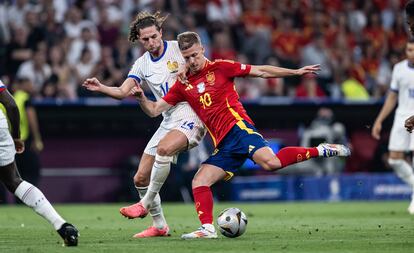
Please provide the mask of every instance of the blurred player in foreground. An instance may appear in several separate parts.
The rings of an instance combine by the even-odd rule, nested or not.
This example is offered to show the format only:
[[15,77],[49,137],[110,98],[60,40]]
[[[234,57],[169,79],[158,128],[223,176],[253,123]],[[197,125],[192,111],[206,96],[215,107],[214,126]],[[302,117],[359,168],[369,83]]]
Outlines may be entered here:
[[54,228],[63,239],[66,246],[77,246],[78,242],[78,231],[73,225],[66,222],[56,211],[40,190],[36,187],[22,179],[19,174],[15,161],[15,155],[17,151],[18,155],[24,151],[24,143],[20,138],[20,118],[17,106],[13,98],[4,85],[0,80],[0,103],[4,106],[11,125],[11,135],[6,117],[0,109],[0,180],[6,187],[6,188],[25,204],[33,209],[37,213],[52,224]]
[[[236,62],[224,60],[209,61],[204,55],[204,49],[197,33],[191,32],[186,32],[178,35],[178,43],[182,54],[189,68],[188,81],[184,83],[178,81],[165,97],[155,102],[148,100],[139,86],[133,89],[134,94],[151,117],[156,116],[180,102],[187,101],[205,124],[213,140],[216,149],[210,157],[203,163],[192,181],[192,187],[196,210],[202,226],[196,231],[182,235],[182,239],[205,238],[216,238],[217,234],[213,222],[213,199],[210,187],[218,181],[230,179],[247,158],[251,159],[265,170],[274,171],[295,163],[307,160],[314,157],[349,156],[351,151],[343,145],[329,144],[322,144],[317,147],[310,148],[298,147],[291,147],[283,148],[275,155],[269,147],[267,142],[257,131],[242,105],[235,89],[234,77],[255,77],[270,78],[309,74],[319,70],[319,65],[306,66],[300,69],[295,70],[269,66],[256,66],[243,64]],[[139,217],[144,217],[148,212],[147,207],[143,206]]]
[[[407,21],[409,31],[411,36],[414,37],[414,0],[411,0],[407,2],[405,6],[405,13]],[[408,132],[409,130],[410,134],[414,128],[414,115],[413,115],[406,119],[406,120],[404,125]]]
[[[163,214],[159,192],[170,171],[171,162],[175,162],[179,152],[189,149],[197,145],[205,135],[206,131],[202,122],[187,103],[183,102],[176,105],[163,113],[163,121],[147,145],[141,158],[137,172],[134,177],[134,182],[142,202],[148,208],[153,220],[153,225],[141,232],[134,235],[135,238],[162,236],[169,235],[169,228]],[[128,97],[133,87],[145,81],[158,101],[173,87],[179,73],[179,67],[184,65],[184,60],[179,50],[177,41],[163,41],[161,25],[167,17],[161,17],[159,13],[151,14],[145,11],[139,13],[131,25],[129,38],[131,42],[139,41],[146,51],[134,64],[126,79],[120,87],[108,87],[101,83],[95,78],[87,79],[83,84],[88,90],[100,92],[117,99],[122,99]],[[134,218],[138,206],[134,204],[120,209],[121,214],[129,218]]]
[[[394,121],[390,135],[389,143],[388,147],[389,151],[389,157],[388,162],[399,178],[408,184],[414,189],[414,175],[413,168],[405,159],[405,151],[414,151],[414,136],[405,131],[403,124],[404,120],[414,111],[414,40],[412,39],[407,42],[406,49],[406,59],[396,64],[393,69],[390,89],[385,102],[380,112],[375,121],[372,131],[372,136],[379,141],[382,127],[382,123],[393,110],[398,101],[398,106],[395,113]],[[414,194],[413,192],[411,202],[408,208],[409,214],[414,214]]]

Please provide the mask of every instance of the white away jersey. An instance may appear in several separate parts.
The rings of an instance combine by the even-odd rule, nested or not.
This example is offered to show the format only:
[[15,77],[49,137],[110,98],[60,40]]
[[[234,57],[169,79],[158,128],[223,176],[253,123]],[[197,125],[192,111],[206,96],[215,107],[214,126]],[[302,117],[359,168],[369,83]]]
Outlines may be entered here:
[[[164,41],[164,51],[159,58],[153,58],[149,52],[145,52],[141,57],[137,59],[129,73],[128,77],[136,80],[137,82],[146,81],[157,100],[165,96],[174,84],[177,78],[178,67],[186,63],[180,52],[177,41]],[[195,114],[187,102],[178,104],[162,114],[167,121],[173,112],[179,113],[183,116],[193,116]]]
[[396,115],[407,116],[411,116],[414,112],[414,66],[409,65],[408,59],[400,62],[395,65],[392,74],[392,78],[390,88],[393,91],[398,92],[398,106],[396,110]]
[[[1,109],[0,110],[0,128],[8,128],[7,118],[6,117]],[[0,79],[0,92],[4,92],[2,91],[6,90],[6,87]]]

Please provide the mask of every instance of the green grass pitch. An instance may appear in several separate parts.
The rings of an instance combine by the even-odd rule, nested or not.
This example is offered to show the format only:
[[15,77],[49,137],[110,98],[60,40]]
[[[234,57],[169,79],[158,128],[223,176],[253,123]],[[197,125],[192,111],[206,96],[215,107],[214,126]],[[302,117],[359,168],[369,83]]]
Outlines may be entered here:
[[81,234],[78,248],[62,248],[62,242],[49,224],[24,206],[0,206],[0,252],[132,252],[147,253],[158,252],[162,253],[177,252],[309,252],[414,252],[414,216],[410,216],[406,210],[408,202],[396,202],[363,202],[317,203],[312,202],[296,203],[286,203],[282,202],[262,204],[222,203],[215,205],[215,215],[225,208],[234,206],[244,211],[248,217],[247,233],[238,238],[232,239],[221,236],[217,239],[185,241],[179,238],[183,232],[190,232],[199,226],[193,206],[180,204],[164,204],[164,211],[172,232],[171,237],[142,239],[132,239],[132,235],[150,225],[150,218],[131,220],[121,217],[118,211],[121,204],[83,205],[56,205],[56,209],[69,221],[77,226]]

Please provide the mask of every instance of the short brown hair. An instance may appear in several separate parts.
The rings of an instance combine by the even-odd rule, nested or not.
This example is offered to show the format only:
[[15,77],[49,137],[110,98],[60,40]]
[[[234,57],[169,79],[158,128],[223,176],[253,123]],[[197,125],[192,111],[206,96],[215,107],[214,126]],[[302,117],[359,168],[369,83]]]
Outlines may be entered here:
[[198,34],[194,32],[187,31],[182,33],[177,36],[177,39],[180,50],[185,50],[191,47],[195,44],[200,44],[201,46],[201,40]]
[[167,19],[168,15],[164,16],[161,16],[161,12],[159,11],[158,11],[153,14],[150,13],[146,11],[143,11],[138,13],[135,19],[131,24],[130,26],[129,41],[134,42],[137,40],[140,34],[140,29],[146,28],[151,26],[155,26],[158,31],[160,31],[162,26],[163,22]]

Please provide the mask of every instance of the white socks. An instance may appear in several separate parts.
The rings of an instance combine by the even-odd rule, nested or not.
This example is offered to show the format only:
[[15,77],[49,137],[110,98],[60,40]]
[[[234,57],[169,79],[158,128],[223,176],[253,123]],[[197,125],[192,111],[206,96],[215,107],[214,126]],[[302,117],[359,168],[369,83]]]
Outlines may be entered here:
[[160,229],[165,227],[166,223],[165,218],[162,211],[161,204],[161,200],[159,194],[161,188],[168,176],[170,171],[171,163],[173,161],[173,157],[169,156],[161,156],[157,154],[155,157],[155,161],[151,172],[151,176],[150,183],[148,188],[137,188],[138,191],[141,198],[141,202],[145,208],[148,208],[150,214],[153,218],[153,225]]
[[[161,201],[160,196],[161,195],[157,194],[154,199],[149,209],[149,212],[153,220],[153,226],[159,229],[161,229],[165,227],[166,226],[166,222],[161,205]],[[148,187],[136,187],[137,190],[141,199],[144,198],[145,195],[147,191]]]
[[171,163],[173,159],[173,157],[169,156],[161,156],[157,154],[155,157],[155,161],[151,172],[151,177],[147,192],[143,198],[141,199],[141,203],[142,203],[144,207],[149,208],[152,202],[155,198],[168,176],[170,171]]
[[44,218],[52,224],[56,230],[60,229],[65,222],[65,221],[56,211],[40,190],[36,187],[26,181],[22,181],[19,185],[14,193],[16,197],[17,197],[24,203],[28,206],[32,208],[35,212]]
[[389,158],[388,161],[390,165],[394,170],[398,177],[406,183],[410,185],[410,186],[414,188],[414,174],[413,169],[405,160],[401,159],[393,159]]

